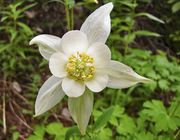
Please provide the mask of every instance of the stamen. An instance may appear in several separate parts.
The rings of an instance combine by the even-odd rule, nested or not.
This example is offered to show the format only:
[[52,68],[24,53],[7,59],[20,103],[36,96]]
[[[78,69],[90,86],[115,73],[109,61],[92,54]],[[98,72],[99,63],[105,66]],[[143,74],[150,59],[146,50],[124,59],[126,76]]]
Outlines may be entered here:
[[93,66],[94,60],[94,59],[88,55],[84,53],[81,53],[77,52],[76,54],[71,56],[70,58],[69,56],[68,62],[66,66],[66,70],[67,72],[69,77],[77,81],[86,81],[90,80],[94,77],[95,69],[94,64]]

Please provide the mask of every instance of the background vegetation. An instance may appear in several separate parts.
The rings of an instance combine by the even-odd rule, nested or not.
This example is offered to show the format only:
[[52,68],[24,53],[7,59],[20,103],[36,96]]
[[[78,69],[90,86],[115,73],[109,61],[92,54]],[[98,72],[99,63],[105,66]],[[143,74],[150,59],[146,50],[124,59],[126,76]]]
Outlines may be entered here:
[[94,0],[69,0],[65,1],[57,0],[0,0],[0,99],[0,140],[60,140],[64,139],[69,140],[157,140],[176,140],[180,139],[180,67],[179,62],[180,48],[180,22],[179,18],[180,10],[180,2],[177,0],[112,0],[115,6],[111,15],[112,23],[112,31],[107,43],[112,52],[112,58],[122,62],[130,66],[137,72],[142,75],[154,80],[151,84],[137,85],[128,89],[119,90],[107,89],[95,96],[95,103],[93,112],[86,136],[81,136],[77,128],[73,122],[68,112],[66,98],[52,110],[39,117],[34,118],[34,103],[39,88],[42,84],[50,75],[48,68],[48,62],[41,57],[36,47],[29,47],[28,43],[34,35],[45,33],[61,36],[69,29],[79,29],[85,18],[94,10],[101,5],[111,0],[99,0],[98,3]]

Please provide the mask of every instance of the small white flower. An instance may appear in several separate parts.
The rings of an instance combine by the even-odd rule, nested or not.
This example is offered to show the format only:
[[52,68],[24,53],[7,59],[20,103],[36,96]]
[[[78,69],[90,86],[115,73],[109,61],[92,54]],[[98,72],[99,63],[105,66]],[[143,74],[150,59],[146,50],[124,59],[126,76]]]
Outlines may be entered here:
[[[30,45],[35,44],[39,45],[39,50],[41,54],[45,59],[49,60],[49,66],[51,73],[54,75],[48,79],[43,85],[40,89],[37,98],[35,106],[35,111],[36,115],[40,115],[48,110],[58,103],[63,98],[65,94],[69,97],[69,109],[73,118],[76,122],[81,130],[82,133],[84,133],[92,110],[93,102],[93,95],[90,93],[84,93],[86,88],[93,92],[99,92],[107,87],[120,89],[129,87],[139,82],[147,82],[150,80],[141,76],[136,73],[129,67],[119,62],[111,60],[111,53],[109,47],[105,43],[110,33],[111,26],[110,21],[110,13],[112,10],[113,6],[112,2],[104,5],[99,8],[89,16],[83,24],[80,30],[75,30],[67,32],[62,38],[57,37],[52,35],[47,35],[45,34],[36,36],[30,41]],[[81,108],[80,113],[76,111],[76,108]],[[81,106],[76,104],[81,101]],[[78,97],[80,98],[73,98]]]

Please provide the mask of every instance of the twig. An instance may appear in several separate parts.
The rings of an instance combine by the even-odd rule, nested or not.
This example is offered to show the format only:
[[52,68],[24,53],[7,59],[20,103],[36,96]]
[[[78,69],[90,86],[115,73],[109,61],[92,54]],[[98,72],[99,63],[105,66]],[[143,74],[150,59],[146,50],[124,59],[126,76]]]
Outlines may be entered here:
[[23,122],[21,123],[25,125],[23,126],[25,126],[32,131],[34,130],[24,121],[16,114],[12,105],[10,101],[9,104],[11,110],[17,119],[21,122]]
[[5,103],[6,105],[5,101],[6,103],[5,96],[5,90],[3,93],[3,132],[6,136],[7,129],[6,122],[6,106]]
[[3,101],[3,132],[6,136],[7,129],[6,122],[6,104],[5,95],[5,91],[6,87],[5,89],[6,83],[4,79],[3,84],[3,99],[2,97]]
[[[14,106],[19,110],[21,110],[21,108],[14,100],[12,101]],[[20,113],[20,117],[21,117],[24,122],[25,120],[25,119],[22,113]]]
[[23,96],[18,93],[19,92],[13,91],[14,94],[22,100],[27,104],[30,105],[27,99]]
[[174,138],[175,139],[179,136],[180,132],[180,128],[175,135]]

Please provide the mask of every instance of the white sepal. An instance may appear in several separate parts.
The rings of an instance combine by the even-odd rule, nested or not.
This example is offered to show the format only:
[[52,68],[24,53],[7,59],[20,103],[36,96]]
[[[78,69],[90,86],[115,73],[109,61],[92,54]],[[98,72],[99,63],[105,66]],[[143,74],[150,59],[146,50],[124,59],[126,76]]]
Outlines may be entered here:
[[47,111],[53,107],[58,103],[59,103],[64,96],[65,95],[61,87],[61,85],[62,79],[52,76],[46,81],[45,82],[40,89],[37,96],[35,104],[35,116],[41,115],[42,114]]
[[107,68],[107,72],[109,76],[109,78],[108,87],[113,88],[117,88],[121,89],[122,88],[126,88],[134,85],[140,82],[142,83],[146,83],[151,81],[151,80],[142,76],[141,76],[134,71],[133,70],[133,69],[126,65],[117,61],[113,61],[113,59],[109,64]]
[[38,45],[40,53],[45,59],[49,60],[50,56],[57,51],[60,51],[60,46],[61,38],[58,37],[53,35],[43,34],[41,35],[39,35],[35,37],[31,40],[29,44],[31,45],[36,44]]
[[91,114],[93,109],[93,105],[94,97],[92,92],[86,90],[86,91],[82,96],[75,98],[73,98],[69,97],[68,100],[68,107],[71,115],[75,122],[77,123],[78,127],[79,128],[82,135],[85,135],[86,130]]
[[88,17],[85,21],[81,27],[80,31],[84,32],[87,35],[90,45],[96,42],[98,42],[105,43],[110,33],[111,27],[110,12],[111,12],[113,8],[113,4],[111,2],[104,5],[97,9],[90,15]]

